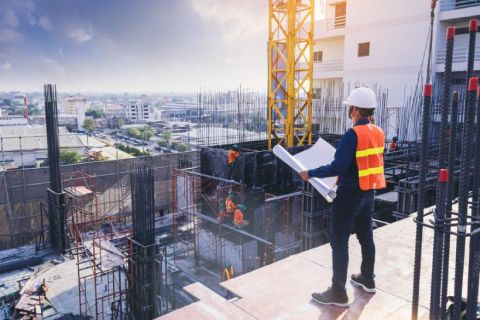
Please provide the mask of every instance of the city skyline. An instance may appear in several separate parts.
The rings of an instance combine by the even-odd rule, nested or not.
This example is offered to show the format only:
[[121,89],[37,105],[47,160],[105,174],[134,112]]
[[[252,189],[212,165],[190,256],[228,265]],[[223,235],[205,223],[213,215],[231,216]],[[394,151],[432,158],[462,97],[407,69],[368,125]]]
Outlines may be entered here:
[[242,1],[241,7],[233,0],[218,1],[212,0],[199,1],[189,0],[101,1],[26,1],[2,0],[0,6],[0,91],[41,91],[44,83],[56,83],[59,91],[103,93],[129,92],[134,93],[195,92],[202,88],[217,89],[230,89],[241,85],[253,89],[262,89],[266,87],[267,72],[267,2],[255,0]]

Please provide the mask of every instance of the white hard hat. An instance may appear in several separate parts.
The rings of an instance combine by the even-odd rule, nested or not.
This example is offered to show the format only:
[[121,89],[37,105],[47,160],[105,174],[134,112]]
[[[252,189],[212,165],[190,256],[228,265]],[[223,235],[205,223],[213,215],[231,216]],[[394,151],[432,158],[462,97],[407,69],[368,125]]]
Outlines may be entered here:
[[365,87],[360,87],[351,91],[348,97],[344,103],[349,106],[354,106],[359,108],[372,109],[377,108],[377,103],[376,96],[373,90],[369,88]]

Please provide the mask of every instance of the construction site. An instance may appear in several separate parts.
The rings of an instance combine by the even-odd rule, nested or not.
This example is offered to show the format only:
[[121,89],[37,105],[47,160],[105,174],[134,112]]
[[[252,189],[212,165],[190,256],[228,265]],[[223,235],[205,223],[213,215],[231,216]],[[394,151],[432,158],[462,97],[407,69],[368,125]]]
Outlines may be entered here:
[[[402,108],[391,107],[389,90],[379,85],[372,86],[378,102],[374,121],[384,132],[397,137],[398,144],[392,149],[385,140],[384,165],[386,188],[375,191],[373,226],[376,245],[376,294],[370,295],[348,283],[349,308],[319,305],[310,299],[311,293],[327,287],[330,283],[333,268],[329,235],[332,202],[271,151],[278,144],[294,155],[306,151],[321,138],[334,148],[351,125],[344,102],[349,92],[360,84],[327,82],[320,96],[313,96],[314,40],[314,0],[269,0],[268,37],[268,92],[260,92],[239,88],[229,92],[201,90],[197,95],[197,113],[190,121],[198,126],[195,130],[196,147],[191,151],[104,161],[93,159],[81,164],[60,165],[59,154],[75,139],[58,125],[57,85],[44,84],[46,135],[41,137],[48,152],[48,167],[24,168],[23,159],[41,145],[39,135],[28,137],[0,137],[0,269],[0,306],[2,319],[374,319],[480,319],[478,300],[480,267],[480,95],[477,64],[480,50],[476,45],[477,19],[468,21],[468,45],[461,84],[452,84],[452,63],[459,63],[455,58],[456,28],[450,25],[446,32],[442,81],[433,81],[431,66],[432,41],[436,35],[431,27],[426,45],[426,74],[421,74],[410,93],[405,90]],[[356,237],[350,237],[350,272],[358,270],[362,256]],[[10,145],[20,145],[19,168],[7,169]],[[432,25],[437,2],[432,0]],[[88,143],[84,154],[90,154]]]

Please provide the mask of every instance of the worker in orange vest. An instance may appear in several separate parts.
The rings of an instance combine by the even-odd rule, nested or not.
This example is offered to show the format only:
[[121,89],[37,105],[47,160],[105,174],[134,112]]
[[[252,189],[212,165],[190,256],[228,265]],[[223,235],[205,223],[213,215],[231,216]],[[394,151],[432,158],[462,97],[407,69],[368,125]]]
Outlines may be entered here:
[[330,243],[332,250],[333,269],[332,286],[322,293],[313,293],[312,298],[318,303],[345,307],[349,305],[348,296],[345,289],[349,259],[348,246],[350,234],[355,233],[360,243],[362,256],[361,273],[351,276],[351,282],[370,294],[375,292],[374,272],[375,250],[372,228],[372,216],[375,190],[386,188],[383,159],[385,137],[382,129],[370,122],[369,117],[373,116],[377,106],[376,95],[371,89],[364,87],[353,89],[345,102],[349,107],[349,116],[353,123],[353,127],[346,132],[338,143],[334,159],[329,165],[322,166],[316,169],[300,172],[300,176],[306,181],[313,177],[323,178],[327,177],[338,176],[337,195],[333,202],[330,225]]
[[389,146],[389,150],[390,152],[398,150],[398,137],[394,136],[392,139],[392,141]]
[[228,179],[232,179],[234,164],[236,160],[240,155],[239,148],[237,144],[234,144],[230,150],[229,149],[227,159],[228,175]]
[[244,213],[242,212],[246,211],[246,207],[244,205],[240,204],[240,206],[239,204],[235,210],[233,222],[235,226],[240,228],[241,227],[248,225],[248,222],[244,220]]
[[237,206],[234,201],[234,195],[235,195],[233,191],[230,191],[227,198],[226,198],[225,202],[226,214],[228,215],[232,215],[237,207]]

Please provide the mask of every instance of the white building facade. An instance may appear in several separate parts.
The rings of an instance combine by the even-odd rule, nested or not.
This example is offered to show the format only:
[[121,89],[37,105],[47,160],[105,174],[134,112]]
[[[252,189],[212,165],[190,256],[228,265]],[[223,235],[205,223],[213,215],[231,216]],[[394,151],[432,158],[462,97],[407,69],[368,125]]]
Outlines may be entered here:
[[133,122],[142,122],[149,121],[151,118],[151,107],[147,104],[143,103],[139,101],[131,101],[130,105],[127,108],[127,119]]
[[[406,99],[416,86],[423,84],[426,72],[428,51],[427,46],[430,24],[431,0],[321,0],[319,10],[324,12],[324,17],[315,21],[314,70],[314,97],[319,99],[328,94],[337,96],[339,100],[343,99],[354,86],[364,85],[375,88],[382,92],[388,92],[387,108],[397,112],[404,104]],[[470,18],[480,17],[480,0],[440,0],[435,11],[434,34],[433,66],[432,71],[434,81],[441,80],[444,69],[445,53],[445,33],[448,26],[454,24],[457,28],[457,36],[455,40],[454,71],[465,71],[468,36],[466,29]],[[479,70],[480,52],[476,57],[475,69]],[[394,129],[388,136],[395,135]]]

